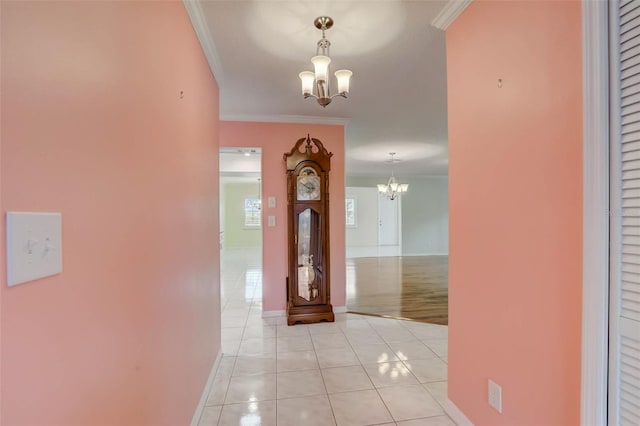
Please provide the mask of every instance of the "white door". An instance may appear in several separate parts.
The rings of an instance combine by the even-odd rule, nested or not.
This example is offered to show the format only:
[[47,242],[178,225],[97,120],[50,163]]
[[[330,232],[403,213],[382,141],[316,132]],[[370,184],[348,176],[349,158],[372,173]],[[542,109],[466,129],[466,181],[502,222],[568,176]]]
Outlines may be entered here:
[[378,219],[379,221],[378,244],[383,245],[398,246],[400,243],[400,222],[401,218],[400,211],[400,207],[401,197],[399,196],[394,200],[390,200],[383,195],[379,195],[378,202]]
[[609,425],[635,426],[640,425],[640,36],[640,0],[610,2],[611,70],[611,203],[610,234],[611,253],[609,361]]

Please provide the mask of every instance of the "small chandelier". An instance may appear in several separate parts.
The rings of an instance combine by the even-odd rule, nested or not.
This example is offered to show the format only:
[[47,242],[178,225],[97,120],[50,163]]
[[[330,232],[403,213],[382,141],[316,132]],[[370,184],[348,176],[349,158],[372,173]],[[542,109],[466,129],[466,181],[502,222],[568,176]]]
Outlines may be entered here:
[[391,176],[386,184],[379,184],[377,185],[379,193],[386,196],[389,200],[395,200],[399,194],[404,193],[408,191],[408,184],[400,184],[395,177],[393,171],[393,164],[400,161],[395,159],[394,160],[395,152],[390,152],[391,160],[389,161],[392,165],[392,169]]
[[[349,83],[352,73],[350,70],[339,70],[335,72],[339,92],[331,96],[329,84],[329,66],[331,59],[329,56],[329,50],[331,43],[325,38],[325,31],[331,28],[334,22],[329,16],[320,16],[314,20],[315,27],[322,31],[322,39],[317,42],[316,56],[312,57],[310,61],[314,64],[315,73],[310,71],[304,71],[299,74],[302,84],[302,93],[305,99],[311,97],[317,99],[318,103],[324,107],[328,105],[336,95],[346,98],[349,91]],[[313,93],[314,82],[316,87],[316,94]]]

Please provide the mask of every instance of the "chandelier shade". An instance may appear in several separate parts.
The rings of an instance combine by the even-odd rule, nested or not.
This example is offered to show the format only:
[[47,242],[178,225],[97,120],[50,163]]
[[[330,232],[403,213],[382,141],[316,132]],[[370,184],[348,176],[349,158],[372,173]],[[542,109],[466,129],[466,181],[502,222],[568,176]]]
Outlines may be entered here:
[[351,70],[339,70],[335,72],[338,85],[338,93],[349,93],[349,85],[352,74]]
[[302,92],[303,96],[307,97],[312,95],[313,91],[313,87],[315,79],[314,73],[310,71],[305,71],[298,74],[302,82]]
[[331,63],[331,58],[324,56],[321,55],[317,56],[311,57],[311,61],[314,66],[315,72],[315,77],[316,81],[321,82],[327,81],[328,77],[329,64]]
[[333,19],[324,15],[313,20],[315,27],[322,31],[322,39],[317,42],[316,56],[311,57],[311,61],[314,67],[314,72],[308,71],[301,72],[299,76],[301,80],[302,88],[302,94],[305,99],[311,97],[315,98],[321,106],[325,107],[331,102],[334,97],[338,96],[346,98],[349,91],[350,79],[353,73],[349,70],[339,70],[334,73],[337,81],[338,92],[332,95],[330,91],[329,71],[331,60],[329,56],[330,41],[325,37],[325,31],[333,26]]

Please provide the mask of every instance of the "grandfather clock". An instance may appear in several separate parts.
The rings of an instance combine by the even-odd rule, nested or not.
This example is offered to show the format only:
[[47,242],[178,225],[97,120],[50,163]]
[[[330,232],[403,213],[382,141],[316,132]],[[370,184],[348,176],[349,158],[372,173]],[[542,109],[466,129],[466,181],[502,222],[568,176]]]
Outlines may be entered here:
[[330,301],[329,228],[329,183],[330,159],[333,154],[328,152],[319,140],[308,136],[298,140],[290,152],[284,154],[287,172],[288,204],[288,267],[287,290],[287,321],[289,326],[298,322],[309,323],[324,321],[334,322],[334,315]]

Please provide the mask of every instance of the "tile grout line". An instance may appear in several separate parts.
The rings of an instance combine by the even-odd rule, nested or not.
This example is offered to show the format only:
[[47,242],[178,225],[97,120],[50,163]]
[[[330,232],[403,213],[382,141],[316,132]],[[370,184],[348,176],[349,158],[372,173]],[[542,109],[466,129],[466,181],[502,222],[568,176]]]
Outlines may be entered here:
[[[231,370],[230,376],[226,388],[223,401],[218,419],[219,420],[215,423],[219,426],[221,420],[225,405],[231,405],[226,403],[226,401],[229,390],[237,362],[241,345],[243,340],[244,334],[247,327],[248,319],[251,309],[249,307],[244,323],[242,334],[239,345],[237,353],[234,357],[233,366]],[[244,275],[246,283],[246,268],[245,271],[240,275],[236,281],[236,283],[241,282],[241,279]],[[224,310],[221,310],[221,318],[230,302],[228,299]],[[251,297],[251,302],[252,304],[255,297],[255,287]],[[223,353],[223,359],[224,357],[224,351]]]
[[[278,326],[283,325],[278,321],[263,323],[265,322],[255,321],[255,314],[262,310],[261,305],[256,304],[256,300],[258,291],[256,282],[250,283],[253,288],[252,292],[251,301],[248,311],[241,312],[245,316],[239,346],[244,342],[248,332],[247,329],[250,325],[249,318],[251,318],[251,324],[257,327],[261,324],[263,327],[267,325],[275,328],[276,332],[275,339],[275,360],[276,364],[275,368],[276,388],[275,402],[276,420],[277,422],[278,406],[278,397],[277,376],[281,373],[278,369],[278,349],[282,349],[282,344],[278,341],[278,337],[300,337],[298,336],[279,336],[277,333]],[[320,373],[333,417],[335,423],[337,423],[334,409],[330,399],[325,378],[322,370],[333,368],[339,368],[343,366],[336,366],[323,368],[319,361],[318,350],[322,349],[313,337],[317,335],[310,332],[312,328],[307,328],[307,337],[311,340],[313,352],[317,366],[313,368],[304,368],[301,370],[292,370],[295,371],[304,371],[317,369]],[[345,338],[347,344],[342,348],[348,349],[356,356],[357,364],[365,373],[370,382],[371,378],[366,370],[364,370],[364,365],[360,356],[356,353],[354,343],[346,336],[350,331],[354,331],[354,341],[358,341],[358,326],[352,330],[347,328],[345,322],[345,326],[339,323],[335,333],[327,333],[330,334],[339,334]],[[373,331],[372,337],[375,336],[382,339],[380,343],[384,343],[388,350],[397,358],[397,352],[392,348],[390,343],[383,335],[390,335],[384,327],[388,322],[380,322],[376,324],[371,323],[365,319],[361,320],[366,323],[369,330]],[[243,310],[247,307],[246,302],[243,306],[241,300],[234,300],[243,294],[231,291],[230,297],[226,298],[226,302],[222,311],[224,314],[224,311],[238,308]],[[429,350],[435,354],[433,358],[447,364],[442,357],[438,354],[428,345],[421,340],[404,322],[400,323],[404,330],[410,332],[406,337],[411,337],[422,344]],[[230,383],[238,363],[238,358],[240,356],[240,347],[238,347],[238,352],[234,357],[230,378],[226,388],[224,401],[226,402],[230,388]],[[435,399],[434,395],[426,386],[431,383],[442,382],[448,382],[445,380],[437,380],[433,382],[429,382],[421,383],[420,380],[416,380],[419,386],[425,389],[429,395]],[[380,394],[380,389],[389,386],[384,386],[377,388],[371,383],[373,389],[375,389],[379,397],[383,402],[383,404],[393,419],[393,416]],[[417,379],[415,374],[405,363],[412,361],[399,359],[398,361],[410,372],[413,377]],[[360,343],[363,345],[371,344],[365,337]],[[389,318],[389,324],[397,324],[396,320]],[[302,352],[299,347],[294,351],[288,350],[285,352]],[[236,283],[238,286],[242,286],[242,280],[238,279]],[[221,416],[218,416],[218,425],[222,421]],[[257,339],[264,341],[264,335]],[[293,395],[291,398],[282,398],[282,400],[298,397]],[[227,404],[223,402],[223,407],[234,404]],[[267,397],[265,401],[274,400]],[[326,333],[321,333],[316,336],[322,336]],[[441,339],[438,335],[433,338]],[[438,400],[437,401],[439,406],[442,406]],[[245,283],[248,291],[249,286]],[[325,341],[322,338],[320,342]],[[428,417],[437,417],[438,415]],[[395,418],[392,422],[396,422]],[[446,413],[441,415],[446,416]],[[420,331],[418,328],[416,332]],[[379,364],[377,361],[375,364]]]
[[276,363],[275,384],[275,390],[276,394],[275,396],[276,400],[275,405],[276,426],[277,426],[278,420],[278,371],[277,367],[278,351],[278,327],[276,324],[275,329],[275,353]]
[[[311,336],[312,347],[314,348],[314,354],[316,358],[316,362],[318,363],[318,369],[323,382],[323,385],[325,389],[326,395],[334,422],[335,425],[338,425],[337,420],[333,406],[331,402],[331,398],[330,398],[322,370],[318,357],[316,344]],[[310,335],[311,335],[310,329],[309,331]]]
[[[364,370],[372,384],[373,388],[383,404],[389,415],[393,421],[393,423],[396,423],[395,419],[391,412],[389,408],[380,394],[376,386],[368,372],[364,366],[362,360],[353,347],[350,340],[347,338],[349,344],[356,355],[360,363],[361,368]],[[378,337],[384,341],[384,339],[378,332],[374,326],[366,318],[365,320],[373,330]],[[390,351],[391,347],[385,342]],[[396,353],[392,351],[395,354]]]

